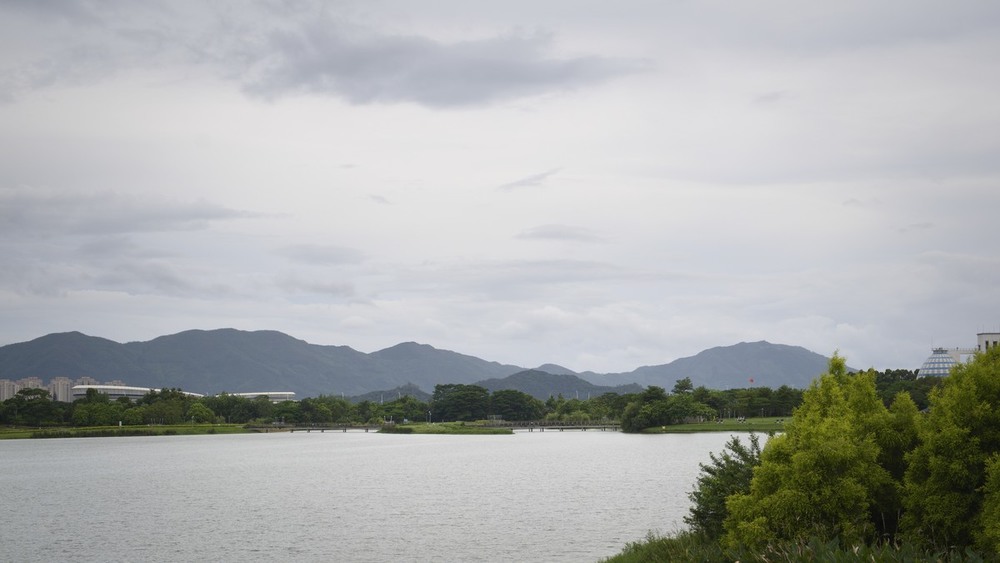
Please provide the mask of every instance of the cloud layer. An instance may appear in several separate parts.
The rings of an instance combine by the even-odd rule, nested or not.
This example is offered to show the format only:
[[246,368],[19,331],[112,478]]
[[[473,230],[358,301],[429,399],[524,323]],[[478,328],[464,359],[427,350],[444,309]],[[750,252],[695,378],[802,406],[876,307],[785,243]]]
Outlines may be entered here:
[[49,332],[78,330],[124,342],[192,328],[277,329],[320,344],[343,344],[369,351],[412,340],[527,367],[553,361],[576,370],[625,371],[733,343],[766,339],[828,354],[838,349],[856,366],[916,369],[934,346],[968,346],[978,331],[998,329],[1000,256],[990,241],[1000,203],[1000,105],[1000,8],[985,2],[847,2],[815,6],[777,0],[754,4],[557,1],[478,4],[346,0],[338,2],[10,2],[0,6],[0,314],[0,344],[27,340]]

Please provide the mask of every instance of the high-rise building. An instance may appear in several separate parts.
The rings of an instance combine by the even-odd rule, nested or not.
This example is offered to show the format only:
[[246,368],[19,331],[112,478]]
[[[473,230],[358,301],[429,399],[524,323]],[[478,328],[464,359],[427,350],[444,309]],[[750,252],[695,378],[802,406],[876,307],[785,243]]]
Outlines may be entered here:
[[66,377],[55,377],[50,380],[48,387],[51,397],[54,400],[64,402],[70,402],[73,400],[72,395],[72,391],[73,381]]
[[20,387],[21,389],[34,388],[41,389],[45,389],[46,387],[44,384],[42,379],[38,377],[28,377],[19,380],[16,382]]
[[5,379],[0,379],[0,402],[13,398],[14,396],[20,388],[16,382]]

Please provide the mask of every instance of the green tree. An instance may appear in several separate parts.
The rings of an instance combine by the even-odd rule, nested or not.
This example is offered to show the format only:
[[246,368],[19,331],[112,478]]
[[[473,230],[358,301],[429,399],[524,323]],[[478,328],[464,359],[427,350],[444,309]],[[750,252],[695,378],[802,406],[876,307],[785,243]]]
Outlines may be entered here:
[[663,388],[651,386],[637,396],[636,399],[627,406],[621,417],[622,430],[626,432],[638,432],[646,428],[657,426],[679,424],[693,418],[706,418],[714,416],[715,411],[707,405],[697,402],[694,398],[694,393],[682,393],[668,396]]
[[225,422],[232,423],[245,423],[252,419],[250,414],[248,404],[249,400],[244,397],[223,392],[217,395],[202,398],[201,402]]
[[82,401],[86,403],[108,403],[110,400],[108,394],[102,393],[97,389],[91,387],[86,389],[85,396]]
[[986,466],[985,484],[983,488],[984,497],[982,513],[982,524],[978,533],[977,542],[982,549],[993,554],[1000,554],[1000,455],[995,454],[988,459]]
[[958,364],[929,396],[930,408],[918,428],[919,443],[907,458],[905,531],[909,537],[923,539],[938,547],[971,545],[978,539],[982,547],[997,555],[996,545],[992,543],[992,532],[985,529],[984,504],[991,487],[987,484],[988,468],[994,468],[990,460],[1000,452],[1000,348],[992,348],[976,355],[971,363]]
[[5,419],[12,424],[33,426],[54,425],[61,423],[63,418],[63,411],[59,404],[52,400],[47,390],[35,388],[26,388],[20,390],[11,398],[4,402],[4,409]]
[[684,394],[693,392],[694,388],[690,377],[685,377],[676,381],[672,391],[673,394]]
[[899,511],[894,506],[880,507],[877,502],[891,496],[894,485],[890,472],[879,463],[882,450],[874,435],[874,429],[885,426],[892,417],[875,392],[873,372],[847,375],[844,360],[835,354],[830,362],[829,371],[813,382],[784,434],[772,438],[762,452],[760,466],[756,469],[749,493],[732,495],[726,504],[730,514],[725,523],[727,543],[732,546],[743,545],[753,548],[781,540],[802,541],[814,536],[826,541],[837,538],[849,545],[865,543],[878,536],[881,510]]
[[[276,403],[271,403],[269,399],[264,399],[258,396],[252,403],[260,410],[261,416],[255,417],[256,418],[268,419],[282,422],[286,424],[295,424],[301,422],[307,422],[303,418],[303,411],[300,402],[294,401],[283,401]],[[268,406],[265,415],[262,407],[265,400]]]
[[382,411],[379,404],[366,400],[356,404],[352,410],[352,421],[364,424],[379,422],[382,420]]
[[437,384],[435,388],[432,399],[432,408],[435,419],[446,421],[471,421],[485,419],[488,413],[489,405],[489,391],[481,386],[460,384]]
[[504,420],[521,421],[539,420],[542,416],[545,406],[541,401],[526,393],[516,390],[498,390],[493,392],[490,398],[490,408],[491,414],[501,416]]
[[163,400],[153,402],[150,404],[142,405],[146,424],[164,424],[166,425],[178,424],[184,421],[184,406],[183,402],[175,400]]
[[596,414],[604,414],[598,418],[605,418],[613,420],[620,420],[624,410],[630,401],[634,398],[634,394],[620,394],[609,392],[592,399],[596,403],[597,407],[592,411]]
[[145,423],[146,419],[145,406],[135,406],[124,411],[122,415],[122,423],[125,425],[140,425]]
[[724,530],[723,523],[728,514],[726,507],[726,499],[732,495],[749,493],[754,468],[760,464],[761,449],[758,436],[751,432],[748,445],[744,445],[738,437],[733,436],[726,445],[721,455],[710,454],[711,464],[700,464],[700,472],[694,491],[688,495],[693,505],[684,520],[692,532],[703,534],[713,539],[721,538]]
[[104,401],[88,402],[85,401],[75,405],[72,416],[72,423],[76,426],[104,426],[115,425],[122,420],[125,409],[121,403],[116,402],[112,403],[107,401],[106,395]]
[[800,390],[791,388],[787,385],[783,385],[774,392],[772,399],[771,411],[774,416],[791,416],[794,408],[801,404],[803,392]]
[[214,412],[211,409],[201,402],[194,402],[189,408],[186,414],[187,419],[191,420],[196,423],[210,423],[215,422],[216,416]]
[[428,404],[410,395],[403,395],[392,401],[388,402],[383,405],[386,417],[394,421],[399,422],[406,420],[413,421],[426,419],[429,408]]

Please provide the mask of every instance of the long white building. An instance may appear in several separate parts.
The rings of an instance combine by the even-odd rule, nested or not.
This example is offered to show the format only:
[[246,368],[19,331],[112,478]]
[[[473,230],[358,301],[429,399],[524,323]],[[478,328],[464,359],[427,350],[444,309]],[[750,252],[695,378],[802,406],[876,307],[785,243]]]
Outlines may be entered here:
[[[111,400],[115,400],[121,397],[125,397],[132,401],[140,399],[148,393],[152,391],[158,392],[161,390],[157,389],[119,385],[76,385],[72,387],[72,400],[76,400],[81,398],[85,398],[88,390],[93,389],[98,392],[107,395]],[[197,398],[203,397],[205,395],[181,391],[184,395]]]

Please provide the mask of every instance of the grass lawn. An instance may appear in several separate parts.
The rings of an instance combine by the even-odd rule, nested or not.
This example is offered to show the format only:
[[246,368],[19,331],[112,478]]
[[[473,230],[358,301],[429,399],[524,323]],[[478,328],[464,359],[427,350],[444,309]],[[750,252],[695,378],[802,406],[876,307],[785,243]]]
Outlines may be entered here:
[[765,417],[761,418],[749,418],[740,423],[737,419],[726,419],[721,422],[692,423],[649,428],[644,430],[643,433],[683,433],[723,431],[728,432],[780,432],[784,430],[784,423],[791,420],[791,417]]
[[136,436],[177,435],[230,434],[251,432],[242,425],[236,424],[185,424],[181,425],[133,426],[69,427],[34,428],[0,428],[0,439],[45,438],[93,437]]

